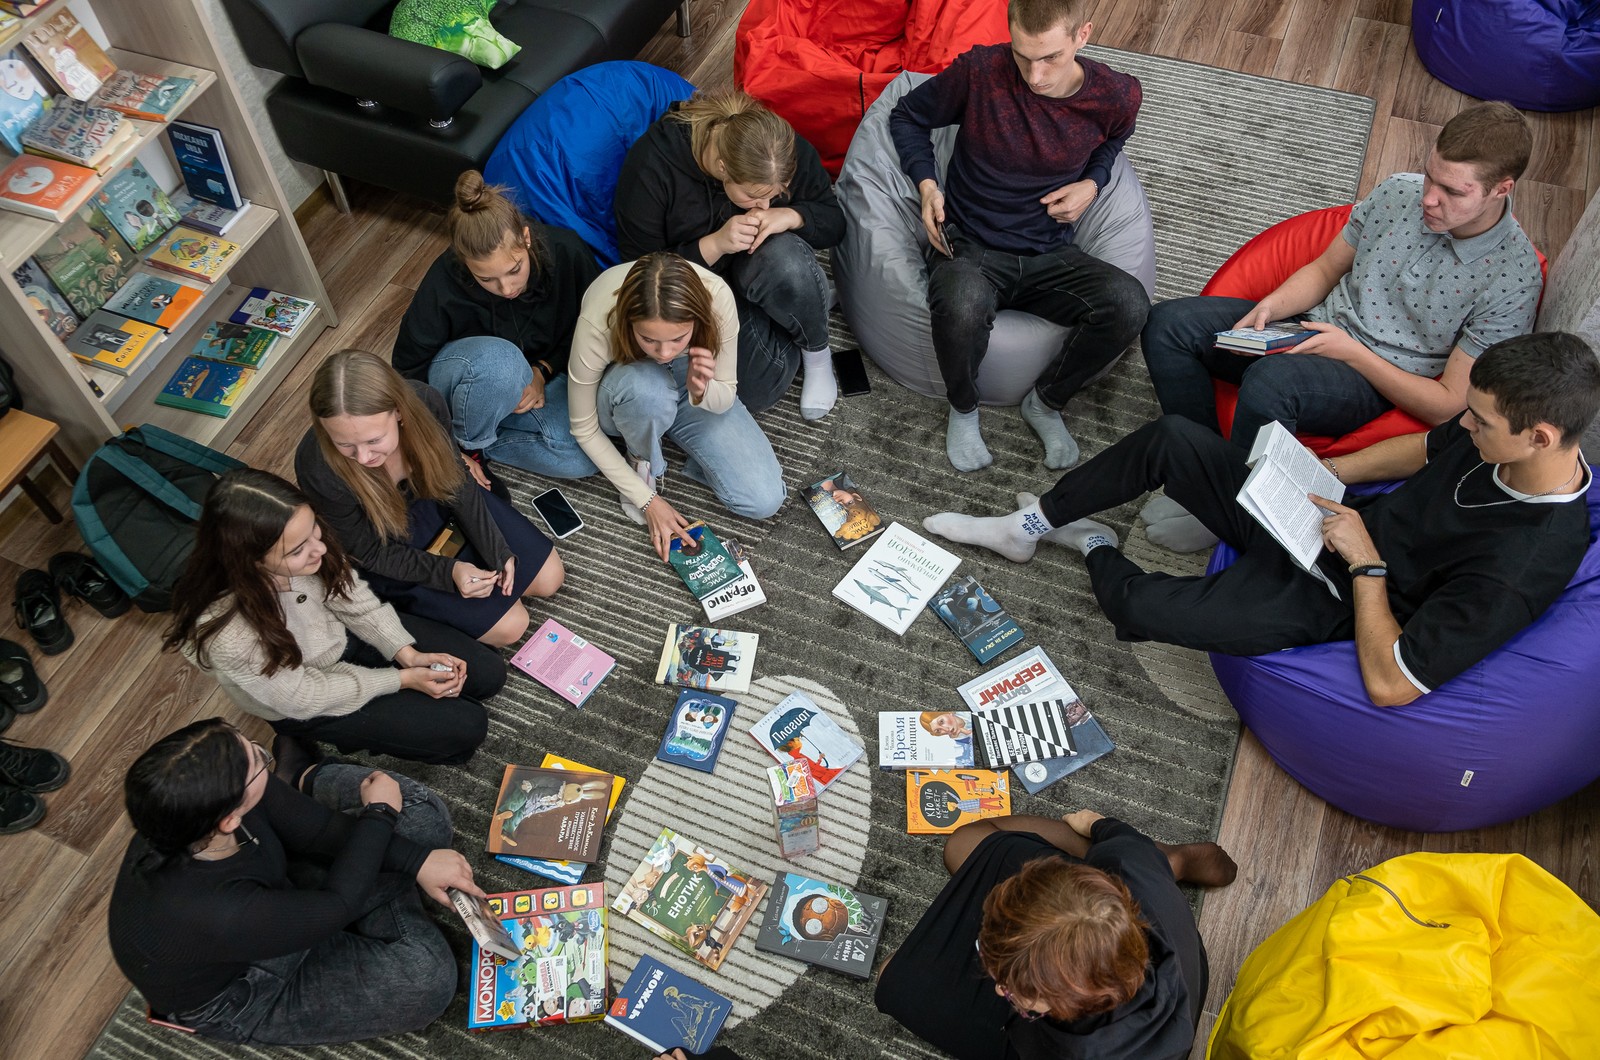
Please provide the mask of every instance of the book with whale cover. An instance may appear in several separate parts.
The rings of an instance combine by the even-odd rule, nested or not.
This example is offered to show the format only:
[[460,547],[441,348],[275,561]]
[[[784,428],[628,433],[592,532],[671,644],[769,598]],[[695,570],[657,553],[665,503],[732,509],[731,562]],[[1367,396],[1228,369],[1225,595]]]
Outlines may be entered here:
[[833,590],[833,595],[901,636],[954,572],[960,561],[955,555],[906,528],[895,521],[873,544]]

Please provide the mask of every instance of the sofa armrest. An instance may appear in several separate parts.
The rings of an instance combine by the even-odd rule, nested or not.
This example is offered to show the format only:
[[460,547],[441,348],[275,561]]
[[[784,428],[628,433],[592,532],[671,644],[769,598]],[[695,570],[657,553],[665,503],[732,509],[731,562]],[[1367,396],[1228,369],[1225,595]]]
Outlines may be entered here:
[[482,86],[482,74],[472,61],[446,51],[359,27],[335,23],[323,23],[306,29],[295,39],[295,51],[309,83],[439,121],[450,117]]

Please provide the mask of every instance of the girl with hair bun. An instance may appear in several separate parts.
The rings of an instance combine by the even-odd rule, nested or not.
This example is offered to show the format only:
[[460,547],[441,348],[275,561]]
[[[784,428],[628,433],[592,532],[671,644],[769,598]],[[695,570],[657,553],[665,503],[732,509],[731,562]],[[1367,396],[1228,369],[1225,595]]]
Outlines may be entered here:
[[[407,378],[432,384],[446,399],[455,443],[485,469],[492,460],[554,478],[583,478],[596,469],[570,436],[566,403],[565,367],[581,296],[599,272],[590,249],[571,230],[531,223],[501,189],[486,184],[480,172],[469,169],[458,178],[446,222],[450,243],[425,274],[401,322],[392,357],[394,367]],[[482,483],[500,489],[496,480],[475,473]]]
[[741,90],[696,93],[690,100],[674,104],[630,149],[620,173],[615,202],[619,249],[624,260],[668,250],[716,273],[733,290],[739,314],[738,359],[741,400],[751,413],[760,413],[778,401],[804,366],[800,408],[806,420],[824,417],[838,398],[827,325],[832,293],[813,251],[836,245],[844,234],[844,216],[816,150],[785,121]]

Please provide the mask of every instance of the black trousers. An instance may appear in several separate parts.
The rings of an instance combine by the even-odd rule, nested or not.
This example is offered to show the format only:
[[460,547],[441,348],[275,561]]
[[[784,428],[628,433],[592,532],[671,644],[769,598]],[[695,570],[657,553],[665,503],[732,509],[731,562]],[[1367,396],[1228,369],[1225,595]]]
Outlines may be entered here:
[[1044,517],[1056,527],[1130,501],[1159,487],[1241,555],[1233,565],[1215,575],[1182,577],[1145,571],[1114,548],[1092,549],[1086,562],[1095,596],[1122,640],[1151,640],[1230,655],[1255,655],[1306,644],[1353,638],[1353,609],[1295,563],[1286,552],[1239,504],[1236,497],[1249,471],[1243,451],[1211,431],[1181,416],[1167,415],[1139,429],[1094,458],[1067,472],[1040,501]]

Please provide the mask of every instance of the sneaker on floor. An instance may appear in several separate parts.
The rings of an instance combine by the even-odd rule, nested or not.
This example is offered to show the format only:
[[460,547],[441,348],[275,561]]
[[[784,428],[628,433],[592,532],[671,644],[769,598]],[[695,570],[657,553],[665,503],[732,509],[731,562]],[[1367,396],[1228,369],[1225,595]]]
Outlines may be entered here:
[[50,558],[48,566],[50,575],[61,592],[79,598],[107,618],[120,616],[128,611],[131,603],[127,595],[90,556],[75,552],[61,552]]
[[70,775],[70,767],[66,759],[55,752],[41,748],[29,748],[0,739],[0,783],[31,792],[39,793],[56,790],[63,786]]
[[14,605],[18,623],[30,633],[44,654],[53,655],[63,651],[74,642],[74,634],[62,611],[56,583],[46,571],[30,568],[18,576]]
[[[630,456],[628,458],[631,467],[648,489],[654,492],[658,489],[658,483],[666,478],[664,473],[659,480],[651,471],[649,461]],[[625,498],[619,502],[624,515],[637,524],[644,525],[646,521],[642,509]]]
[[10,785],[0,784],[0,835],[19,833],[37,824],[45,815],[45,802],[33,793]]
[[[22,645],[8,639],[0,639],[0,706],[8,713],[31,713],[41,708],[48,700],[48,691],[38,676],[27,651]],[[9,717],[0,717],[0,730],[9,724]]]

